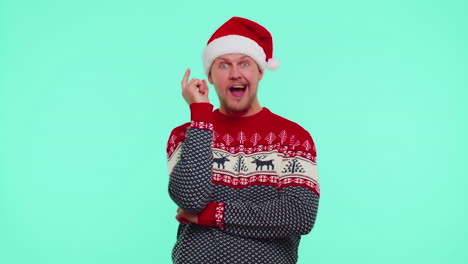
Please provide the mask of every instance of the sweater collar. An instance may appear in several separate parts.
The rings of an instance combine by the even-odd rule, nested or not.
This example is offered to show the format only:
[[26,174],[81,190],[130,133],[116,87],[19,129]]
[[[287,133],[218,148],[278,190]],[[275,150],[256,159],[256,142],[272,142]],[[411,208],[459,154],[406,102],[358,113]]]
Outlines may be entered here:
[[220,122],[225,122],[235,124],[241,124],[246,125],[261,122],[262,118],[271,113],[269,109],[263,106],[261,111],[253,115],[246,117],[234,117],[225,115],[218,110],[220,109],[217,109],[213,112],[214,116],[214,120]]

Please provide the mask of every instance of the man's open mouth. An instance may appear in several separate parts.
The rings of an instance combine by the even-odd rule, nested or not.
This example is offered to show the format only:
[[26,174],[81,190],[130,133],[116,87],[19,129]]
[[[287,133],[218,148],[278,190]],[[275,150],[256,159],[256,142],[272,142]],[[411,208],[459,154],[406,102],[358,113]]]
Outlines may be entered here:
[[237,86],[232,86],[229,90],[233,96],[239,97],[243,95],[243,94],[246,90],[247,86],[245,85],[235,85]]

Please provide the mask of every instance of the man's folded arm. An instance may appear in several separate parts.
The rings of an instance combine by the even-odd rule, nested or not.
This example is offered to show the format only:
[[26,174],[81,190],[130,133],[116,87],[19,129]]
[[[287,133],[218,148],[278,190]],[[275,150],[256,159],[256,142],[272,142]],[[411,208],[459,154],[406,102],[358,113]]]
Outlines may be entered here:
[[198,214],[198,220],[200,225],[211,226],[217,226],[225,232],[245,237],[260,238],[274,238],[304,235],[310,232],[314,225],[316,218],[319,201],[319,197],[317,193],[307,188],[299,186],[288,186],[281,190],[281,194],[278,198],[259,203],[247,202],[234,202],[230,203],[214,202],[209,203],[205,209]]

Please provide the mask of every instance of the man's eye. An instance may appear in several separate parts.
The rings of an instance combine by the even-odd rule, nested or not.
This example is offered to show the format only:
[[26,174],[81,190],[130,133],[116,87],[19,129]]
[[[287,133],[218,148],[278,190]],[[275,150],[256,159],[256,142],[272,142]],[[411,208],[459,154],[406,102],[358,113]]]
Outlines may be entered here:
[[249,63],[247,62],[242,62],[242,64],[240,65],[245,66],[249,66]]
[[222,68],[227,68],[228,66],[228,64],[226,63],[221,63],[220,66]]

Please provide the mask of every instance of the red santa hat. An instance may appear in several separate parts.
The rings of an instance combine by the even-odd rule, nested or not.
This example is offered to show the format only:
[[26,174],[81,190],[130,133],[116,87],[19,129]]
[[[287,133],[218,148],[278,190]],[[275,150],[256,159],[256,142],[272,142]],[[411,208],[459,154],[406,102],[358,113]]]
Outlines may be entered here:
[[258,65],[262,71],[266,68],[272,70],[276,70],[280,64],[276,58],[273,58],[273,44],[271,34],[262,26],[248,19],[237,17],[233,17],[226,22],[217,30],[215,32],[208,41],[202,56],[205,72],[208,76],[213,61],[218,57],[225,54],[236,53],[244,54],[250,56]]

